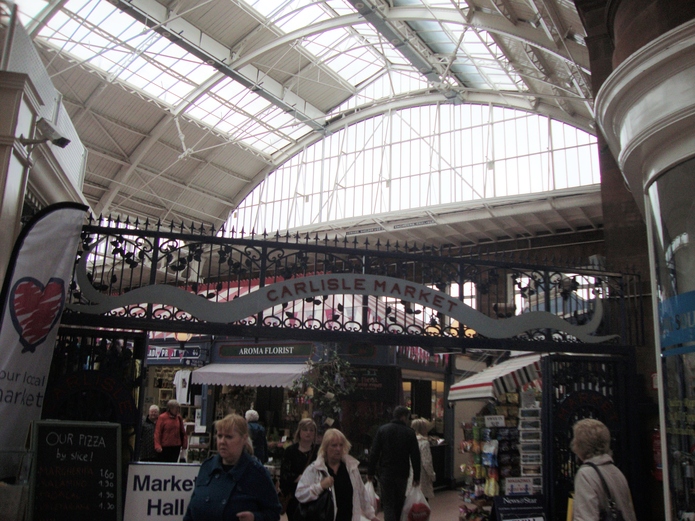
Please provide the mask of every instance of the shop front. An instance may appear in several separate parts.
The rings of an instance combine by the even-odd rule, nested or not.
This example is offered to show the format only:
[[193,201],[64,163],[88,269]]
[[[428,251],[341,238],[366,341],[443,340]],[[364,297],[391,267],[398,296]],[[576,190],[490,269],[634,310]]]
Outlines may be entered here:
[[404,404],[411,410],[412,418],[426,418],[432,427],[429,433],[430,450],[432,455],[433,466],[436,476],[434,484],[435,489],[450,487],[452,482],[452,453],[453,441],[450,437],[449,430],[446,426],[453,423],[453,411],[446,408],[445,403],[447,374],[449,370],[450,357],[455,356],[447,354],[432,356],[421,348],[413,347],[398,347],[397,352],[397,364],[401,367]]
[[190,462],[200,462],[208,456],[209,438],[202,420],[202,389],[200,385],[193,385],[191,381],[192,370],[203,365],[209,360],[211,340],[209,336],[194,337],[186,333],[156,334],[162,337],[151,340],[148,349],[146,361],[146,375],[142,415],[145,418],[150,405],[158,405],[161,411],[166,410],[167,402],[172,399],[178,400],[181,408],[181,414],[189,440],[188,447],[181,456],[184,460]]

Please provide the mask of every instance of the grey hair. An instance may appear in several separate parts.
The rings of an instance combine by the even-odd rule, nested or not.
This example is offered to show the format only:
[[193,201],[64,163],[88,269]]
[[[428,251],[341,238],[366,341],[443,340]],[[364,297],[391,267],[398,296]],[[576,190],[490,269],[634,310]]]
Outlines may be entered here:
[[249,409],[245,414],[245,419],[248,421],[257,421],[259,420],[259,416],[258,412],[252,409]]
[[573,438],[570,444],[570,449],[583,461],[602,454],[612,455],[610,444],[611,437],[610,432],[607,426],[598,420],[589,418],[577,421],[573,426]]

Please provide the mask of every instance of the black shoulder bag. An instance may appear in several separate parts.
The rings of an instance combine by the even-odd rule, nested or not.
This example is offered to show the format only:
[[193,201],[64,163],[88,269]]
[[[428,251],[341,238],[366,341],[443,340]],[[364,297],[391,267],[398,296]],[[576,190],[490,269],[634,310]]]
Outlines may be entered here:
[[608,511],[601,510],[599,517],[599,521],[625,521],[621,511],[617,506],[611,495],[608,487],[598,467],[593,463],[589,462],[585,462],[585,464],[593,468],[597,473],[602,483],[603,487],[608,503]]
[[333,496],[330,488],[323,490],[316,500],[311,501],[304,503],[299,503],[294,515],[293,521],[334,521],[334,509]]

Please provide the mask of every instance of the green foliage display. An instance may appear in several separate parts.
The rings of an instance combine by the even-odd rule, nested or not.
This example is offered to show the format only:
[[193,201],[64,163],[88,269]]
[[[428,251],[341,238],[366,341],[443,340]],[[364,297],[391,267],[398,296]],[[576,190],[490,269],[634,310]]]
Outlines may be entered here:
[[308,370],[298,379],[294,383],[292,391],[309,395],[313,408],[313,418],[321,425],[331,426],[339,418],[341,411],[341,401],[347,396],[354,391],[356,384],[356,378],[351,368],[350,363],[338,354],[336,346],[326,346],[319,360],[311,360],[307,362]]

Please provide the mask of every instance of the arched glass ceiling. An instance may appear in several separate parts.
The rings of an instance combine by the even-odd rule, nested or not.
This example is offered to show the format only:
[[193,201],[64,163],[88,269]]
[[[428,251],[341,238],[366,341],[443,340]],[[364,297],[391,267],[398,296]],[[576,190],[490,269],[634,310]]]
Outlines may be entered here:
[[228,229],[251,231],[285,230],[363,216],[392,214],[406,210],[580,187],[600,183],[600,175],[595,136],[547,117],[495,106],[438,104],[387,113],[344,128],[305,149],[270,175],[240,205],[228,222]]
[[[324,142],[331,158],[335,140],[372,139],[358,158],[342,158],[338,168],[350,173],[349,161],[377,165],[373,156],[389,168],[390,183],[398,184],[393,158],[388,163],[378,150],[376,134],[388,128],[389,158],[397,147],[398,132],[411,132],[413,115],[445,127],[447,113],[457,113],[456,103],[495,104],[545,115],[590,131],[592,127],[591,95],[588,86],[588,56],[576,10],[568,0],[507,0],[480,7],[472,1],[444,0],[187,0],[171,2],[167,0],[18,0],[21,22],[43,50],[44,60],[60,54],[52,73],[66,78],[78,66],[104,81],[100,88],[78,89],[63,81],[73,111],[79,112],[86,136],[99,134],[100,140],[88,147],[92,160],[86,180],[97,213],[122,209],[150,218],[205,218],[218,227],[254,187],[279,165],[308,165],[317,163],[306,155],[325,134],[338,134]],[[416,189],[414,181],[402,184],[419,198],[409,205],[436,204],[438,191],[463,194],[468,189],[473,199],[513,191],[516,181],[498,181],[500,165],[478,186],[480,175],[465,170],[480,168],[477,160],[468,165],[434,144],[439,139],[428,128],[422,144],[410,145],[439,177]],[[369,211],[398,211],[401,196],[387,196],[370,181],[358,181],[357,186],[372,186],[376,199],[368,199],[366,189],[342,191],[323,188],[316,204],[322,209],[300,222],[313,222],[331,215],[359,215],[354,200],[371,201]],[[104,105],[114,84],[159,109],[142,116],[160,120],[156,126],[131,113],[124,117]],[[409,165],[408,179],[426,179],[420,159]],[[138,142],[116,135],[120,129],[137,131]],[[152,178],[139,187],[133,172]],[[112,130],[100,123],[104,116],[120,128]],[[319,183],[335,183],[324,171]],[[426,109],[419,105],[437,106],[435,117]],[[368,120],[352,129],[340,130],[363,119]],[[395,128],[400,119],[408,126],[402,131]],[[95,122],[81,116],[82,111],[95,116]],[[195,167],[191,157],[205,166],[198,171]],[[175,121],[176,135],[167,136]],[[287,163],[298,150],[303,155]],[[257,215],[248,223],[260,223]]]
[[[39,27],[38,36],[56,48],[75,57],[80,64],[96,68],[113,81],[123,82],[143,94],[229,137],[230,141],[242,143],[263,153],[272,154],[298,141],[312,130],[311,125],[234,79],[223,75],[207,61],[163,36],[105,0],[70,0],[59,6],[44,0],[19,0],[21,19],[28,28]],[[356,15],[355,7],[346,0],[247,0],[238,4],[265,27],[273,30],[280,41],[284,36],[307,57],[337,77],[332,88],[345,89],[344,101],[324,112],[313,114],[320,126],[328,118],[367,103],[426,90],[431,81],[370,23]],[[437,83],[454,87],[460,82],[453,75],[466,78],[466,87],[521,93],[529,90],[489,33],[463,24],[464,19],[451,0],[402,0],[394,2],[404,20],[415,12],[428,15],[429,19],[408,21],[434,56],[451,57]],[[303,79],[301,70],[291,82],[283,87],[292,91],[301,99],[303,89],[317,88],[316,80]],[[198,2],[197,6],[167,15],[166,27],[196,10],[205,11],[207,2]],[[292,65],[281,61],[273,66],[279,72],[292,70]],[[241,71],[254,57],[244,56],[235,68]],[[270,70],[262,72],[258,83],[271,82]],[[156,9],[150,6],[151,12],[143,12],[152,23],[160,21],[152,17]]]

